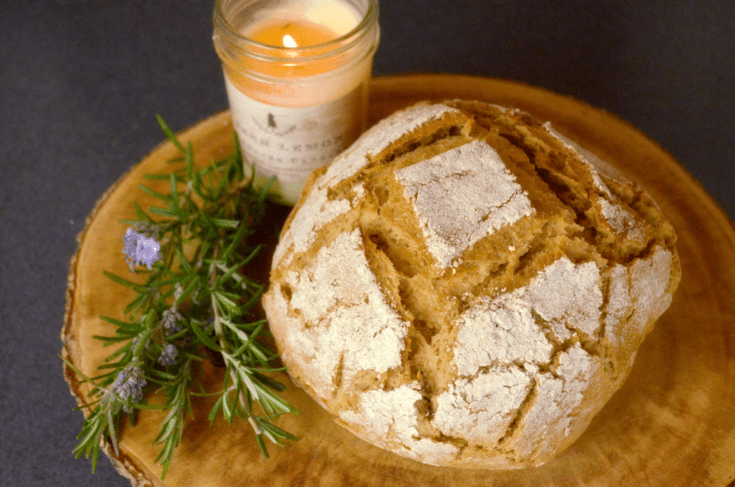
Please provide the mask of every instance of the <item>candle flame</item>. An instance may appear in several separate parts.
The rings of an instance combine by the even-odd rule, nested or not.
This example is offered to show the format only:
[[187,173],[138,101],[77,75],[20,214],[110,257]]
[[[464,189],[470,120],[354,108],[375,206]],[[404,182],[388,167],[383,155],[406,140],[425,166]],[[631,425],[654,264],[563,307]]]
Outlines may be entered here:
[[292,37],[288,34],[287,34],[283,36],[283,45],[286,47],[291,48],[295,48],[299,47],[298,45]]

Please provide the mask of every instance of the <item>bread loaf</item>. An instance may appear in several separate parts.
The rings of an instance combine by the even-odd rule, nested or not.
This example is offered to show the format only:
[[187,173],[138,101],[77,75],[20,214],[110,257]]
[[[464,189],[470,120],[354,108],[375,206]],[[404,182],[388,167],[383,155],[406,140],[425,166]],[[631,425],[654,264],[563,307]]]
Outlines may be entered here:
[[680,277],[674,230],[648,195],[585,149],[523,112],[483,103],[454,100],[436,104],[423,103],[398,112],[374,126],[328,167],[313,173],[284,228],[272,262],[270,286],[262,301],[279,350],[293,380],[357,436],[380,447],[424,463],[469,468],[508,469],[544,464],[572,443],[628,376],[640,344],[670,303]]

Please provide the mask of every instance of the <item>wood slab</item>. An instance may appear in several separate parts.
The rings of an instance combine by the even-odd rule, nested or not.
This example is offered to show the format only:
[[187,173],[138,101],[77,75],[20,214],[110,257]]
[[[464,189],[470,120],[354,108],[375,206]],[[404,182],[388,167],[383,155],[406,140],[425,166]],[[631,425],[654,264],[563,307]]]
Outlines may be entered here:
[[[205,399],[194,402],[195,417],[186,424],[184,436],[165,481],[160,481],[161,467],[153,461],[160,449],[151,445],[164,416],[154,412],[141,414],[138,426],[122,428],[119,455],[105,449],[116,468],[136,486],[176,487],[305,486],[496,486],[735,486],[735,232],[728,218],[699,185],[668,153],[627,123],[606,112],[568,97],[512,82],[465,76],[410,75],[375,79],[372,85],[370,112],[371,124],[398,109],[424,99],[439,100],[450,98],[477,99],[526,110],[606,160],[647,189],[677,230],[683,277],[672,304],[642,346],[629,379],[604,408],[579,440],[554,460],[539,468],[510,471],[472,471],[428,466],[391,454],[360,440],[333,422],[331,417],[293,385],[285,396],[302,414],[282,419],[279,424],[302,438],[284,448],[270,446],[271,458],[266,460],[260,454],[249,426],[242,422],[229,427],[220,420],[211,429],[205,419],[211,403]],[[109,352],[92,335],[112,334],[111,326],[99,319],[99,315],[119,316],[131,297],[126,289],[103,278],[102,269],[129,276],[120,243],[126,228],[118,220],[133,217],[133,199],[145,207],[151,202],[138,187],[144,174],[170,171],[166,161],[178,154],[170,143],[164,143],[127,173],[101,197],[78,238],[79,248],[71,262],[65,321],[62,332],[63,355],[89,376]],[[196,160],[207,162],[233,150],[230,114],[225,111],[180,134],[194,146]],[[63,373],[80,405],[85,403],[87,389],[65,365]],[[274,224],[283,218],[283,211],[274,210]],[[213,385],[218,379],[216,370],[210,375]],[[263,270],[270,264],[263,258]]]

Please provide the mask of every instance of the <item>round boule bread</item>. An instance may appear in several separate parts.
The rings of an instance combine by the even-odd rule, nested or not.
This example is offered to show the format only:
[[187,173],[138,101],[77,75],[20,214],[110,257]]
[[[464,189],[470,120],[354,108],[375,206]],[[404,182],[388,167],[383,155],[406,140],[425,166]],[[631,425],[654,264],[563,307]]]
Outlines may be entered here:
[[508,469],[544,464],[575,441],[628,375],[640,344],[670,303],[681,276],[674,231],[649,196],[594,155],[524,112],[478,102],[454,100],[436,104],[422,103],[395,113],[374,126],[330,165],[313,173],[284,227],[272,263],[270,285],[263,302],[275,340],[292,379],[355,435],[377,446],[424,463],[469,468]]

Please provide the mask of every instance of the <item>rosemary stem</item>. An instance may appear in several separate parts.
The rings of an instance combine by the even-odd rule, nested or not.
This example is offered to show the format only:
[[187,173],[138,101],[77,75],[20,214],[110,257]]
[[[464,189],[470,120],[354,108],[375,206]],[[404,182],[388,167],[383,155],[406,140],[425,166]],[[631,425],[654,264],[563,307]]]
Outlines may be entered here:
[[[91,457],[94,472],[100,450],[109,445],[117,452],[118,431],[123,413],[134,423],[137,409],[160,409],[169,412],[154,443],[163,445],[156,461],[163,465],[163,480],[184,433],[185,415],[192,412],[190,396],[205,392],[198,364],[215,353],[221,354],[227,367],[224,389],[208,415],[210,425],[221,413],[229,423],[236,417],[247,419],[256,434],[256,440],[264,456],[268,456],[263,436],[281,446],[280,439],[297,440],[294,436],[275,426],[271,421],[279,414],[297,411],[276,395],[285,387],[264,374],[275,369],[268,363],[277,357],[277,353],[255,339],[266,321],[243,322],[260,298],[263,287],[239,271],[255,257],[263,244],[251,246],[254,228],[263,216],[266,191],[256,191],[245,177],[239,151],[202,168],[195,164],[191,144],[180,143],[159,116],[159,123],[167,137],[180,151],[184,165],[167,174],[150,175],[151,179],[169,182],[170,194],[140,185],[146,194],[158,202],[146,211],[137,202],[133,202],[137,220],[122,220],[129,227],[122,239],[125,259],[132,272],[145,265],[148,276],[144,283],[102,271],[114,283],[130,288],[137,294],[124,310],[126,318],[102,316],[103,320],[116,327],[113,335],[94,337],[115,349],[98,368],[103,372],[91,379],[62,357],[76,374],[91,385],[90,402],[84,406],[88,412],[73,454]],[[149,405],[145,397],[153,391],[166,397],[165,405]],[[257,403],[265,415],[260,417],[252,403]]]

